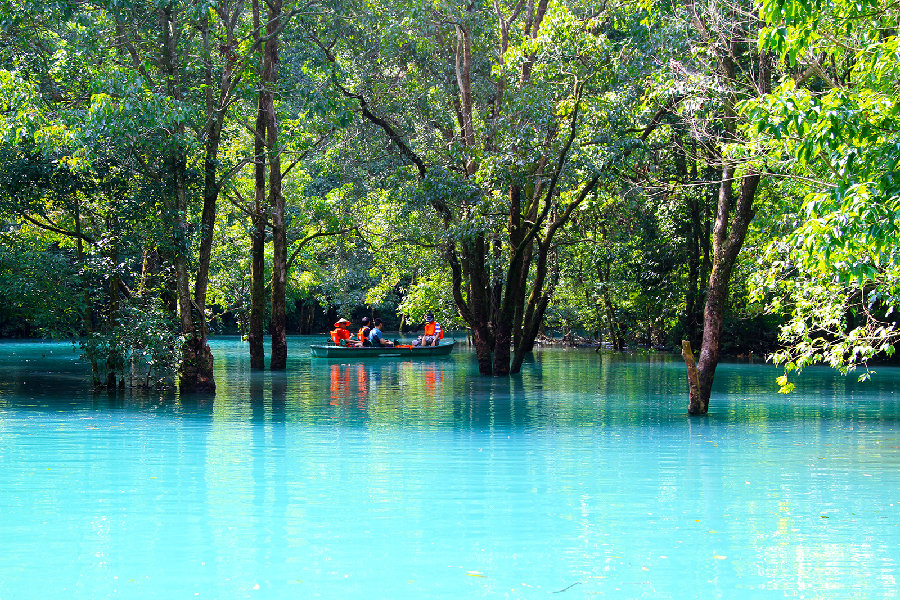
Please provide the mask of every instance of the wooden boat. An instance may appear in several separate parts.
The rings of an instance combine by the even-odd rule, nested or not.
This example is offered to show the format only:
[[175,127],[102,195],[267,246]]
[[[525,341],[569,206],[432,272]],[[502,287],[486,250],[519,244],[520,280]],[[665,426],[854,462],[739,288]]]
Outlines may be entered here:
[[455,341],[435,346],[420,346],[402,345],[394,347],[351,347],[331,345],[310,345],[313,357],[358,359],[371,358],[411,358],[445,356],[450,354],[455,345]]

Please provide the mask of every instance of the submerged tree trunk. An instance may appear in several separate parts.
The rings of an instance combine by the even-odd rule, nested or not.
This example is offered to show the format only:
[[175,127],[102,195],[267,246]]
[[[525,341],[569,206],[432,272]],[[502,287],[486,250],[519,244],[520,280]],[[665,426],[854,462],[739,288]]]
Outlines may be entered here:
[[[106,363],[106,380],[105,384],[108,389],[115,389],[119,385],[124,386],[124,363],[123,348],[118,344],[110,344],[107,350]],[[106,330],[112,334],[120,325],[120,294],[121,280],[118,272],[113,272],[109,278],[108,285],[108,313],[106,317]],[[112,265],[117,265],[119,260],[118,251],[118,240],[113,238],[109,246],[108,257]],[[116,339],[115,334],[109,339]],[[121,379],[117,380],[118,375],[122,375]]]
[[[259,92],[257,102],[257,113],[254,136],[254,196],[252,212],[250,316],[248,338],[251,370],[265,370],[264,327],[266,308],[265,285],[265,246],[267,227],[266,190],[266,163],[265,146],[267,123],[265,95],[267,91],[263,86]],[[260,20],[258,0],[254,0],[252,7],[256,41],[259,43]]]
[[285,220],[285,205],[282,193],[282,176],[280,154],[278,146],[278,126],[274,103],[274,91],[278,77],[279,49],[279,37],[278,32],[282,17],[282,0],[273,0],[266,3],[269,9],[266,29],[267,39],[264,45],[263,69],[261,77],[265,95],[264,100],[261,91],[260,104],[266,115],[266,143],[269,168],[269,203],[272,209],[273,253],[272,277],[271,353],[270,370],[286,370],[287,347],[286,333],[287,242]]
[[713,261],[704,313],[703,339],[697,368],[699,377],[699,401],[689,403],[689,414],[700,415],[707,413],[712,385],[720,354],[722,325],[727,304],[729,281],[738,256],[754,213],[753,202],[760,179],[759,174],[752,173],[742,178],[739,195],[730,224],[728,207],[732,204],[732,192],[734,167],[729,165],[724,168],[713,238]]
[[[256,171],[256,191],[254,204],[253,225],[251,233],[251,269],[250,312],[248,338],[250,357],[250,365],[252,370],[263,370],[265,366],[264,337],[264,327],[266,308],[265,283],[265,261],[266,213],[261,197],[264,198],[265,190],[265,168],[261,142],[257,141],[259,149],[257,156]],[[259,187],[262,180],[262,188]]]
[[[689,398],[689,415],[702,415],[707,413],[714,376],[720,354],[722,325],[727,304],[729,281],[754,213],[754,201],[761,177],[757,171],[750,169],[738,179],[740,186],[737,200],[733,198],[737,165],[722,157],[719,191],[712,234],[712,260],[704,314],[702,343],[697,368],[697,398]],[[721,143],[734,143],[738,141],[736,103],[738,94],[767,94],[771,89],[771,56],[767,54],[756,54],[747,40],[755,37],[736,31],[719,29],[719,9],[731,10],[714,4],[706,5],[701,9],[711,11],[709,21],[705,21],[693,0],[689,0],[686,4],[695,29],[716,54],[716,73],[724,84],[720,121],[722,125]],[[738,64],[744,56],[749,57],[749,64]],[[745,73],[750,73],[750,78],[738,80]],[[752,16],[746,26],[753,28]]]
[[[168,162],[171,186],[171,198],[169,206],[173,219],[173,257],[180,324],[184,339],[179,377],[179,387],[182,392],[206,391],[214,393],[213,358],[206,341],[205,302],[217,190],[214,185],[215,194],[210,194],[209,170],[215,159],[210,157],[210,149],[215,157],[218,147],[219,128],[206,132],[213,137],[207,141],[207,151],[204,166],[205,171],[204,202],[201,224],[201,246],[198,272],[195,284],[195,294],[191,294],[191,286],[188,257],[190,253],[189,224],[187,220],[187,160],[185,148],[176,144],[170,151]],[[172,7],[163,7],[159,13],[162,38],[163,67],[170,97],[177,102],[182,99],[176,33],[178,27]],[[185,123],[178,123],[178,137],[184,137],[186,130]]]
[[704,414],[706,411],[700,392],[699,376],[690,341],[684,340],[682,343],[682,355],[686,364],[689,387],[689,395],[690,401],[689,414]]

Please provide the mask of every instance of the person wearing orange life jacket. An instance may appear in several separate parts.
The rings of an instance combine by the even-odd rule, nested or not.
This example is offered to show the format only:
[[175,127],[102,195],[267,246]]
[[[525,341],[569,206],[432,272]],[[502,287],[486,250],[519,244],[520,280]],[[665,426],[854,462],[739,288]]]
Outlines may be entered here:
[[330,332],[332,340],[336,345],[344,345],[342,346],[357,345],[351,339],[351,334],[348,328],[350,321],[344,318],[340,318],[335,324],[335,329]]
[[357,338],[362,346],[372,346],[368,338],[371,328],[369,325],[369,317],[363,317],[361,321],[362,325],[357,334]]
[[440,341],[444,336],[444,332],[439,323],[435,321],[433,314],[429,313],[425,317],[426,325],[425,323],[424,335],[419,337],[413,343],[414,346],[438,346]]

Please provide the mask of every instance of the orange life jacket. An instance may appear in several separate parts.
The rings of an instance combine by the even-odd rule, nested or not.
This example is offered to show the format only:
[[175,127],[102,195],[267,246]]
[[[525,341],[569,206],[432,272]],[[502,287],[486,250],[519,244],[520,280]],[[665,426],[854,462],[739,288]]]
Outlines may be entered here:
[[341,340],[348,340],[350,337],[350,331],[342,327],[338,327],[330,332],[333,341],[335,345],[340,345]]
[[439,339],[443,339],[444,335],[443,328],[440,328],[435,321],[433,321],[426,324],[424,328],[424,336],[434,336],[435,334],[436,327],[439,328],[439,334],[438,332]]
[[360,328],[357,334],[357,336],[360,342],[364,342],[368,340],[368,334],[371,327],[365,326]]

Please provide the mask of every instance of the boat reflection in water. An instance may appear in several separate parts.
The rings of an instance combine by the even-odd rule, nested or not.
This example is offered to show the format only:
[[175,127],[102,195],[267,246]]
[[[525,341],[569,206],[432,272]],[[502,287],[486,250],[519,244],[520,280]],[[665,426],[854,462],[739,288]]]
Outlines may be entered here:
[[336,407],[346,407],[353,406],[362,411],[368,411],[370,402],[374,404],[389,397],[396,400],[398,388],[408,391],[408,397],[423,400],[433,400],[444,393],[444,384],[445,378],[444,365],[439,361],[416,361],[398,363],[386,373],[382,363],[371,364],[361,363],[356,364],[336,363],[329,365],[330,378],[329,405]]

